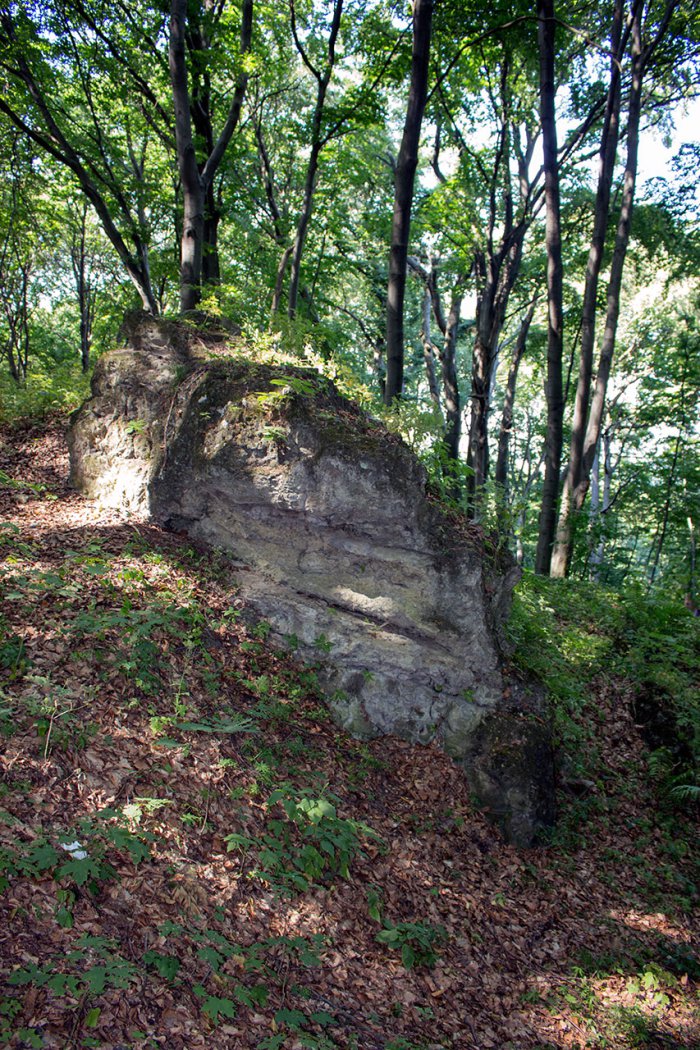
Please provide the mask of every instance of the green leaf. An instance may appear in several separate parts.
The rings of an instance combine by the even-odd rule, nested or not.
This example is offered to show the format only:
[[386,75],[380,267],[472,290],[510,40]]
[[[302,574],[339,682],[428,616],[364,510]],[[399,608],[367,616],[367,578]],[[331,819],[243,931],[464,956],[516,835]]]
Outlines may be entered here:
[[238,984],[234,989],[234,995],[239,1002],[247,1007],[264,1006],[269,998],[269,991],[267,987],[263,985],[257,985],[250,989]]
[[331,1015],[325,1011],[317,1011],[311,1014],[311,1020],[323,1027],[327,1027],[336,1024],[336,1019]]
[[54,867],[59,859],[58,851],[49,843],[42,843],[33,847],[26,855],[26,861],[38,871],[46,871]]
[[96,877],[99,873],[98,867],[92,858],[87,857],[79,859],[73,858],[58,868],[56,874],[58,878],[69,877],[79,886],[83,885],[92,877]]
[[34,1028],[22,1028],[17,1031],[17,1037],[22,1043],[27,1045],[32,1048],[42,1048],[44,1044],[42,1036]]
[[85,1026],[89,1028],[94,1028],[98,1026],[101,1010],[99,1007],[93,1007],[86,1014],[84,1022]]
[[229,999],[207,995],[202,1005],[202,1010],[212,1021],[216,1022],[219,1016],[234,1018],[237,1012],[235,1004]]
[[85,978],[89,991],[94,994],[101,994],[106,988],[108,971],[106,966],[92,966],[85,974]]
[[305,1014],[297,1010],[282,1009],[276,1012],[274,1016],[275,1022],[280,1025],[283,1024],[296,1031],[307,1022],[307,1018]]
[[174,979],[180,968],[180,961],[176,956],[160,953],[153,950],[149,950],[144,953],[143,958],[147,964],[153,966],[161,977],[170,981]]
[[205,946],[199,949],[197,953],[199,958],[209,963],[214,972],[218,972],[224,960],[222,955],[217,951],[214,948]]
[[74,924],[74,917],[69,908],[64,906],[56,909],[54,916],[58,925],[65,929],[71,929]]

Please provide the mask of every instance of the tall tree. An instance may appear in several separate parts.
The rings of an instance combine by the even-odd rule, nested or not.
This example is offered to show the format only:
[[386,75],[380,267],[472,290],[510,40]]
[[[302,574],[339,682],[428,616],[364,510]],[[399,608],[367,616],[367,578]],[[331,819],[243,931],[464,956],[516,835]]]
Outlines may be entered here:
[[3,4],[0,8],[0,66],[6,75],[8,89],[0,99],[0,108],[20,131],[58,164],[68,169],[96,212],[108,238],[148,312],[159,312],[152,282],[149,249],[150,230],[143,225],[140,203],[144,180],[143,169],[135,170],[126,140],[133,142],[135,124],[139,135],[145,130],[139,114],[131,113],[128,127],[117,128],[121,106],[114,96],[116,84],[144,82],[140,66],[134,57],[127,65],[132,75],[125,77],[123,64],[113,56],[73,4],[66,1],[42,12],[27,3]]
[[[194,46],[204,50],[209,46],[204,17],[214,5],[205,0],[206,13],[199,2],[194,6],[186,0],[171,0],[169,50],[169,64],[173,96],[178,168],[180,175],[183,199],[183,216],[180,261],[180,306],[182,313],[195,308],[201,298],[201,292],[206,232],[209,239],[207,265],[208,275],[218,278],[219,269],[216,236],[218,219],[212,193],[213,181],[239,120],[248,78],[245,62],[241,62],[227,116],[215,141],[212,124],[211,97],[207,80],[199,74],[192,78],[196,93],[193,106],[189,87],[186,39],[188,28],[188,11],[192,11],[189,20],[190,36]],[[240,52],[243,58],[250,47],[253,23],[253,0],[243,0],[240,41]],[[193,131],[192,111],[197,115],[194,122],[206,145],[206,156],[199,161]],[[213,17],[219,15],[223,5],[217,5]]]
[[80,351],[82,370],[86,373],[89,369],[93,334],[96,300],[96,289],[90,263],[90,252],[88,242],[88,203],[84,200],[74,213],[71,229],[70,258],[80,322]]
[[537,0],[538,40],[540,59],[540,100],[545,180],[548,317],[546,393],[547,415],[545,450],[545,466],[539,522],[539,531],[534,570],[540,574],[548,574],[550,565],[552,545],[554,538],[562,449],[564,403],[562,369],[564,327],[563,304],[563,277],[559,175],[555,99],[555,20],[553,0]]
[[434,0],[413,0],[413,44],[409,93],[406,115],[395,175],[395,195],[391,242],[387,299],[386,371],[385,402],[389,404],[402,395],[404,364],[404,305],[408,250],[415,176],[418,162],[418,149],[428,90],[429,62]]
[[304,64],[316,81],[316,98],[312,121],[309,159],[307,164],[302,203],[292,249],[288,256],[291,260],[291,273],[288,300],[288,317],[295,318],[299,293],[302,256],[311,216],[321,151],[329,138],[321,132],[327,92],[335,64],[336,48],[343,10],[343,0],[335,0],[328,38],[325,67],[318,67],[311,59],[299,36],[294,0],[289,0],[292,30],[295,44]]
[[[591,469],[598,450],[607,388],[611,372],[617,332],[624,266],[630,238],[638,163],[640,125],[643,105],[643,78],[653,56],[666,34],[679,0],[668,0],[659,21],[645,0],[634,0],[629,15],[627,32],[623,37],[621,23],[622,12],[616,6],[611,37],[612,65],[600,155],[600,171],[594,216],[594,227],[587,271],[583,307],[580,372],[575,405],[570,460],[566,477],[552,565],[552,576],[566,576],[573,549],[573,524],[584,503],[590,482]],[[591,392],[591,379],[598,276],[601,266],[618,132],[621,57],[622,47],[630,39],[630,81],[627,98],[626,158],[619,213],[607,290],[607,304],[604,329],[595,383]],[[648,41],[643,41],[646,12]]]
[[505,523],[505,511],[508,504],[508,483],[509,479],[508,468],[511,435],[513,427],[516,387],[519,369],[526,349],[528,335],[539,297],[535,294],[522,320],[514,344],[510,359],[498,437],[496,466],[494,478],[497,492],[497,502],[501,528]]
[[619,133],[622,52],[623,48],[623,0],[615,0],[610,38],[610,69],[605,112],[599,152],[599,169],[594,211],[593,230],[586,268],[580,338],[580,362],[574,409],[568,466],[563,489],[551,566],[551,576],[560,577],[566,574],[571,554],[573,515],[573,495],[581,480],[584,440],[590,400],[590,389],[594,354],[599,275],[602,267]]

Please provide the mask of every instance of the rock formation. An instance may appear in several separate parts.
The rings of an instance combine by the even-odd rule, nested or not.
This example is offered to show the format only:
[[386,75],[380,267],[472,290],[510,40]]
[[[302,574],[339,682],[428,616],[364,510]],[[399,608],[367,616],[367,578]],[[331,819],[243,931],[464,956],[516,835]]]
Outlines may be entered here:
[[234,587],[272,628],[275,638],[296,644],[301,657],[322,663],[321,681],[336,722],[357,736],[391,733],[422,744],[435,740],[465,769],[474,791],[513,842],[527,845],[552,818],[552,765],[549,735],[538,690],[509,681],[504,691],[500,638],[516,574],[506,556],[487,550],[479,533],[428,495],[423,467],[402,441],[336,391],[331,383],[313,370],[257,364],[240,355],[207,357],[207,343],[218,336],[195,336],[187,326],[140,317],[129,324],[126,347],[107,354],[96,364],[92,397],[75,416],[71,442],[72,480],[87,495],[140,514],[231,554]]

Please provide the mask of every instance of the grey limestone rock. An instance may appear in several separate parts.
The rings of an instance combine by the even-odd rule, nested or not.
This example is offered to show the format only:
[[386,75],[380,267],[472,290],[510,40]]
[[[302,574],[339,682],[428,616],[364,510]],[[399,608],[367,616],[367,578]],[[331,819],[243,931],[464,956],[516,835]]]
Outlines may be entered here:
[[476,792],[514,843],[529,844],[552,817],[551,747],[540,698],[504,699],[501,635],[517,573],[505,555],[487,549],[477,530],[443,510],[428,494],[423,467],[401,440],[337,392],[332,384],[313,371],[256,364],[238,357],[204,360],[193,351],[187,328],[146,319],[132,323],[126,348],[108,354],[97,364],[92,397],[75,417],[71,446],[73,483],[88,495],[149,516],[153,520],[231,554],[235,587],[257,614],[269,621],[277,641],[293,638],[302,657],[322,662],[321,681],[338,724],[357,736],[392,733],[418,743],[439,742],[464,769]]

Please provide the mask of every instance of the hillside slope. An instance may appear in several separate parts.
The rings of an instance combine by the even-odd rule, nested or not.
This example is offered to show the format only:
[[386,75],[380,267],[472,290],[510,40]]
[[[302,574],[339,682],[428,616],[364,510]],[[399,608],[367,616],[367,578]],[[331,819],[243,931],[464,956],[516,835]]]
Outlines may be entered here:
[[66,488],[65,420],[6,431],[0,453],[0,532],[2,607],[0,640],[0,1046],[123,1048],[414,1048],[689,1047],[700,1042],[691,867],[694,829],[688,811],[660,810],[647,775],[643,743],[632,719],[626,680],[599,675],[580,708],[581,733],[598,754],[605,777],[561,792],[559,829],[548,849],[515,851],[473,807],[463,775],[439,750],[387,739],[357,744],[331,725],[310,669],[266,645],[267,623],[246,625],[240,600],[227,589],[224,560],[149,526],[101,512]]

